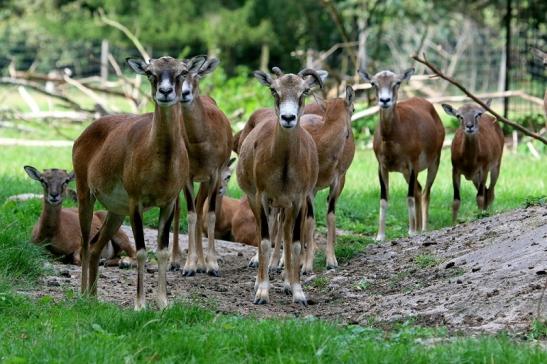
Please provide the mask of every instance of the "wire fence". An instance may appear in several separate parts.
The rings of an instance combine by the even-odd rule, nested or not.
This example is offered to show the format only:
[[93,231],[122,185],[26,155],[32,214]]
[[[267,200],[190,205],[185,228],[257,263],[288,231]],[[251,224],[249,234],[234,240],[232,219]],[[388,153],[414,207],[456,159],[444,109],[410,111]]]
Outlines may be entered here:
[[[522,91],[528,95],[538,98],[543,98],[546,86],[547,72],[541,61],[534,57],[530,49],[534,47],[545,50],[547,46],[547,25],[537,13],[532,16],[529,8],[520,8],[518,1],[513,7],[509,24],[510,37],[504,41],[503,29],[493,29],[477,23],[466,17],[462,17],[460,26],[445,31],[449,34],[440,34],[444,25],[432,26],[433,36],[425,37],[423,49],[427,54],[429,59],[472,91],[479,94],[505,91],[506,89]],[[11,61],[18,70],[35,70],[46,74],[53,69],[70,69],[73,77],[83,77],[101,75],[101,41],[83,41],[57,45],[46,42],[32,46],[21,43],[11,43],[3,41],[3,48],[0,52],[0,72],[5,74]],[[411,40],[409,32],[404,30],[410,25],[402,22],[399,29],[394,29],[391,38],[386,39],[391,51],[391,60],[374,53],[378,46],[371,42],[369,53],[371,58],[381,59],[383,64],[403,65],[409,63],[408,56],[416,50],[416,39],[420,39],[420,35]],[[542,105],[522,98],[507,98],[509,113],[521,115],[526,114],[543,114]],[[460,91],[448,84],[439,81],[431,82],[423,81],[418,92],[430,96],[444,96],[461,95]],[[121,64],[126,57],[139,55],[136,48],[111,44],[108,48],[109,53]],[[182,49],[154,49],[149,52],[155,56],[166,54],[177,56],[183,50]],[[418,65],[418,73],[426,71]],[[417,33],[424,29],[415,29]],[[50,50],[55,47],[55,53]]]
[[[532,14],[533,8],[524,8],[518,0],[512,10],[510,29],[511,27],[509,84],[510,88],[516,88],[524,90],[530,95],[543,98],[546,87],[547,75],[547,71],[542,61],[533,55],[531,51],[532,47],[547,51],[547,31],[546,14]],[[521,114],[543,114],[541,106],[521,99],[510,100],[509,110]]]

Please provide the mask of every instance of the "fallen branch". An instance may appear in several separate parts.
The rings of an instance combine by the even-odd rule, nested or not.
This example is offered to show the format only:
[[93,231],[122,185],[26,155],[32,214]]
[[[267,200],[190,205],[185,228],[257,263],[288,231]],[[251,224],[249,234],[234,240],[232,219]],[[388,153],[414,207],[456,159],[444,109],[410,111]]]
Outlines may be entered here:
[[98,105],[104,110],[108,112],[109,108],[108,107],[105,100],[99,97],[96,93],[79,82],[65,75],[64,79],[66,83],[73,86],[90,98]]
[[[125,83],[124,93],[125,93],[127,97],[134,101],[133,102],[136,109],[140,106],[141,102],[137,96],[140,95],[144,97],[145,101],[152,101],[151,96],[145,93],[139,86],[138,82],[133,82],[124,75],[118,63],[113,56],[109,52],[108,57],[109,62],[114,70],[119,79]],[[136,81],[139,80],[138,75]]]
[[39,112],[40,110],[39,106],[38,105],[34,99],[26,89],[24,86],[18,86],[18,91],[20,95],[32,112]]
[[[495,98],[514,97],[521,97],[525,99],[524,95],[528,95],[521,91],[503,91],[505,92],[486,93],[478,95],[475,97],[482,99],[490,98],[495,99]],[[463,102],[468,100],[468,96],[439,96],[437,97],[430,97],[425,99],[432,103],[455,102]],[[376,114],[379,110],[378,106],[375,106],[356,113],[352,117],[352,121],[353,121]],[[536,102],[531,100],[529,101]]]
[[6,129],[10,129],[27,133],[38,133],[42,131],[40,129],[23,126],[19,125],[16,123],[9,121],[4,121],[0,120],[0,129],[4,128]]
[[379,107],[378,106],[374,106],[369,108],[353,114],[351,118],[351,120],[352,122],[360,119],[363,118],[374,115],[375,114],[379,111]]
[[[28,112],[17,112],[13,111],[15,112],[9,113],[11,119],[23,120],[50,119],[65,120],[69,120],[73,123],[80,123],[86,121],[90,121],[95,119],[95,115],[91,113],[86,112],[74,111],[50,111]],[[5,111],[0,110],[0,115],[9,114]]]
[[84,108],[79,104],[73,100],[66,96],[56,93],[47,91],[44,87],[37,83],[28,81],[18,80],[8,77],[0,77],[0,84],[3,84],[15,86],[23,86],[34,90],[50,97],[58,99],[69,105],[76,110],[81,111],[93,113],[95,110]]
[[480,99],[474,95],[464,87],[460,83],[445,75],[434,65],[427,60],[424,52],[422,59],[417,55],[413,55],[412,58],[418,62],[423,64],[432,70],[436,75],[452,84],[458,88],[478,104],[493,115],[500,121],[520,131],[524,134],[541,141],[542,143],[547,144],[547,139],[527,129],[516,123],[515,123],[500,115],[488,106]]
[[[515,90],[513,91],[493,92],[476,95],[477,98],[482,99],[494,99],[498,98],[519,97],[533,103],[539,104],[543,104],[543,101],[536,97],[527,94],[520,90]],[[436,97],[427,98],[427,100],[433,103],[450,102],[463,102],[469,99],[467,96],[440,96]]]
[[[110,82],[105,86],[99,86],[90,83],[94,82],[98,82],[101,80],[96,77],[90,77],[82,79],[73,79],[93,91],[125,98],[129,98],[132,102],[138,103],[138,100],[134,98],[130,95],[127,95],[123,92],[112,88],[118,87],[120,83],[119,81],[115,82]],[[52,82],[58,84],[61,88],[66,82],[63,77],[51,77],[47,75],[21,71],[16,71],[14,79],[22,79],[32,81]]]

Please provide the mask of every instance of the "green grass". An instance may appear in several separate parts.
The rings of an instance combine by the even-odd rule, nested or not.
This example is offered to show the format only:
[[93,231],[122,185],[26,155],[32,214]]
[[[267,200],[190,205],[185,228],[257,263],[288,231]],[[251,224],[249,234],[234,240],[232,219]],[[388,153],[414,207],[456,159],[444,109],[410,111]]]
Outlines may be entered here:
[[[26,164],[32,165],[40,169],[53,167],[71,169],[71,148],[3,147],[0,151],[0,211],[2,225],[13,226],[14,232],[4,232],[10,241],[17,241],[17,246],[27,247],[28,238],[33,224],[38,217],[41,205],[39,200],[6,205],[4,201],[10,195],[29,192],[41,193],[41,185],[27,177],[22,167]],[[339,263],[344,264],[371,242],[377,230],[379,199],[379,190],[376,173],[377,163],[372,152],[368,150],[358,150],[356,157],[347,175],[346,186],[337,205],[337,227],[355,233],[348,236],[338,236],[337,241],[336,252]],[[541,160],[535,160],[530,156],[522,154],[505,153],[500,177],[496,189],[496,198],[492,210],[487,214],[492,214],[532,204],[544,203],[547,192],[547,169],[540,167],[547,164],[547,156],[542,156]],[[450,225],[451,221],[452,188],[451,184],[449,152],[444,149],[441,164],[432,192],[430,211],[430,228],[434,229]],[[408,221],[406,202],[406,183],[400,174],[392,173],[390,177],[390,196],[386,230],[388,238],[406,236]],[[477,208],[475,202],[475,190],[470,182],[462,180],[462,201],[459,218],[460,222],[469,221],[484,216]],[[327,190],[319,192],[316,200],[317,222],[319,229],[324,229],[326,222],[325,218]],[[145,224],[150,227],[157,227],[157,209],[153,209],[145,214]],[[229,196],[242,196],[234,177],[229,184]],[[185,204],[182,203],[181,231],[186,231]],[[323,262],[316,266],[324,265],[324,256],[318,255],[316,262]],[[425,179],[425,173],[421,173],[420,180]],[[67,201],[67,206],[74,205]]]
[[321,291],[324,291],[328,287],[329,281],[328,277],[324,276],[317,276],[312,282],[312,286],[317,289]]
[[[40,212],[41,201],[5,202],[7,196],[28,192],[42,192],[39,184],[29,179],[21,167],[26,163],[41,168],[57,167],[71,169],[71,149],[65,148],[1,147],[0,152],[0,321],[0,362],[13,363],[38,362],[151,362],[332,362],[442,362],[463,363],[482,362],[509,363],[539,363],[547,361],[547,354],[534,344],[522,343],[505,336],[485,336],[477,338],[448,338],[441,332],[412,325],[384,331],[369,327],[339,325],[318,320],[260,320],[250,317],[216,314],[213,308],[199,308],[192,302],[177,303],[172,309],[161,312],[146,311],[137,313],[107,304],[75,299],[76,292],[66,292],[65,302],[55,302],[49,297],[34,300],[13,292],[33,284],[45,272],[44,264],[49,258],[45,252],[29,243],[31,229]],[[351,231],[351,235],[339,236],[336,251],[339,263],[344,264],[370,244],[376,231],[379,201],[375,159],[371,151],[359,150],[347,178],[346,187],[338,204],[337,215],[338,228]],[[526,155],[506,153],[492,213],[545,202],[547,171],[542,167],[547,161],[545,155],[538,161]],[[432,197],[430,222],[433,229],[449,225],[452,191],[450,179],[449,154],[445,150]],[[393,174],[390,180],[390,204],[387,223],[388,237],[404,236],[407,230],[406,184],[401,176]],[[461,221],[469,221],[479,216],[474,200],[474,189],[468,181],[462,184]],[[322,191],[317,198],[318,227],[325,230],[326,192]],[[530,330],[529,339],[545,339],[545,324],[538,320]],[[157,212],[153,209],[145,216],[145,224],[154,227],[157,223]],[[441,337],[441,342],[426,347],[420,340]],[[234,178],[228,192],[233,196],[241,195]],[[325,289],[329,282],[320,280],[312,284],[318,289]],[[356,289],[366,290],[368,285],[365,279],[357,283]],[[324,267],[324,255],[319,264]]]
[[[408,322],[395,326],[393,330],[385,331],[369,327],[339,325],[314,319],[264,319],[218,314],[209,309],[201,309],[188,303],[179,303],[164,311],[152,311],[136,312],[93,301],[68,299],[58,304],[48,297],[33,300],[8,292],[1,292],[0,298],[0,362],[7,363],[83,362],[111,363],[116,362],[166,362],[225,363],[241,362],[312,363],[350,362],[373,363],[541,363],[547,361],[547,354],[538,344],[519,344],[504,335],[476,339],[460,337],[448,338],[446,330],[420,327]],[[427,345],[427,340],[439,340],[436,345]]]
[[417,255],[414,259],[414,263],[420,268],[429,268],[434,266],[438,264],[440,261],[438,258],[430,254],[419,254],[421,255]]
[[[335,254],[339,264],[346,264],[355,256],[363,251],[366,246],[373,243],[374,241],[371,237],[367,237],[360,235],[341,235],[337,237],[335,248]],[[314,259],[314,271],[321,271],[325,269],[325,262],[326,258],[324,250],[317,250]]]
[[354,289],[360,291],[364,291],[369,289],[370,287],[370,282],[364,277],[354,284]]
[[540,320],[542,319],[535,319],[532,323],[530,328],[529,337],[530,339],[537,340],[543,340],[547,339],[547,321],[546,319]]

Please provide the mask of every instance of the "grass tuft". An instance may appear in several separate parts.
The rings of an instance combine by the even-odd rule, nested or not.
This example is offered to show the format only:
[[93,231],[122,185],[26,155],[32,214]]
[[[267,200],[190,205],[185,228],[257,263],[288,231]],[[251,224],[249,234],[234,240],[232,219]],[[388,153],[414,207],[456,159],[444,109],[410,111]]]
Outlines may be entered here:
[[430,254],[419,254],[421,255],[417,255],[414,259],[414,263],[420,268],[428,268],[436,266],[440,261],[438,258]]
[[325,362],[485,362],[508,363],[539,363],[547,361],[547,353],[538,346],[520,345],[503,336],[498,336],[469,339],[459,338],[448,340],[446,330],[439,328],[426,328],[417,326],[411,321],[405,322],[386,332],[377,328],[362,326],[342,326],[315,319],[262,319],[220,314],[179,301],[167,310],[135,312],[92,300],[76,299],[59,302],[47,297],[34,301],[8,291],[0,294],[0,361],[7,363],[59,362],[204,362],[212,363],[241,362],[287,362],[294,363]]
[[545,319],[536,319],[532,322],[528,336],[529,339],[539,340],[543,340],[547,339],[547,320]]

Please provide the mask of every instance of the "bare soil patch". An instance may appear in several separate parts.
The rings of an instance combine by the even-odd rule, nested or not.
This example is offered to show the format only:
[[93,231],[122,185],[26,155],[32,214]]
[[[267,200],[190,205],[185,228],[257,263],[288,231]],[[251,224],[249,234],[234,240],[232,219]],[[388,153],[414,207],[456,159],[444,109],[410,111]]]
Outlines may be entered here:
[[[255,270],[247,266],[248,261],[254,254],[254,248],[221,241],[217,244],[224,260],[221,264],[221,277],[216,278],[203,274],[187,278],[176,272],[168,272],[168,287],[171,300],[179,299],[186,300],[224,312],[265,317],[311,316],[349,323],[388,325],[411,318],[423,325],[433,326],[442,325],[454,331],[475,332],[498,332],[503,330],[518,333],[526,330],[536,315],[547,316],[547,297],[541,295],[547,280],[547,206],[533,206],[408,238],[399,239],[369,246],[365,251],[337,270],[324,272],[303,278],[310,305],[304,308],[291,303],[291,297],[284,294],[280,274],[271,274],[270,304],[261,306],[252,304]],[[135,292],[136,271],[102,267],[98,291],[99,299],[132,308]],[[79,291],[80,268],[54,263],[54,274],[44,278],[40,289],[29,293],[35,296],[50,295],[60,300],[65,299],[67,290]],[[156,264],[150,258],[145,280],[148,301],[152,306],[157,280]],[[155,230],[148,230],[145,235],[148,249],[155,249]],[[181,235],[181,241],[186,245],[186,237]]]

